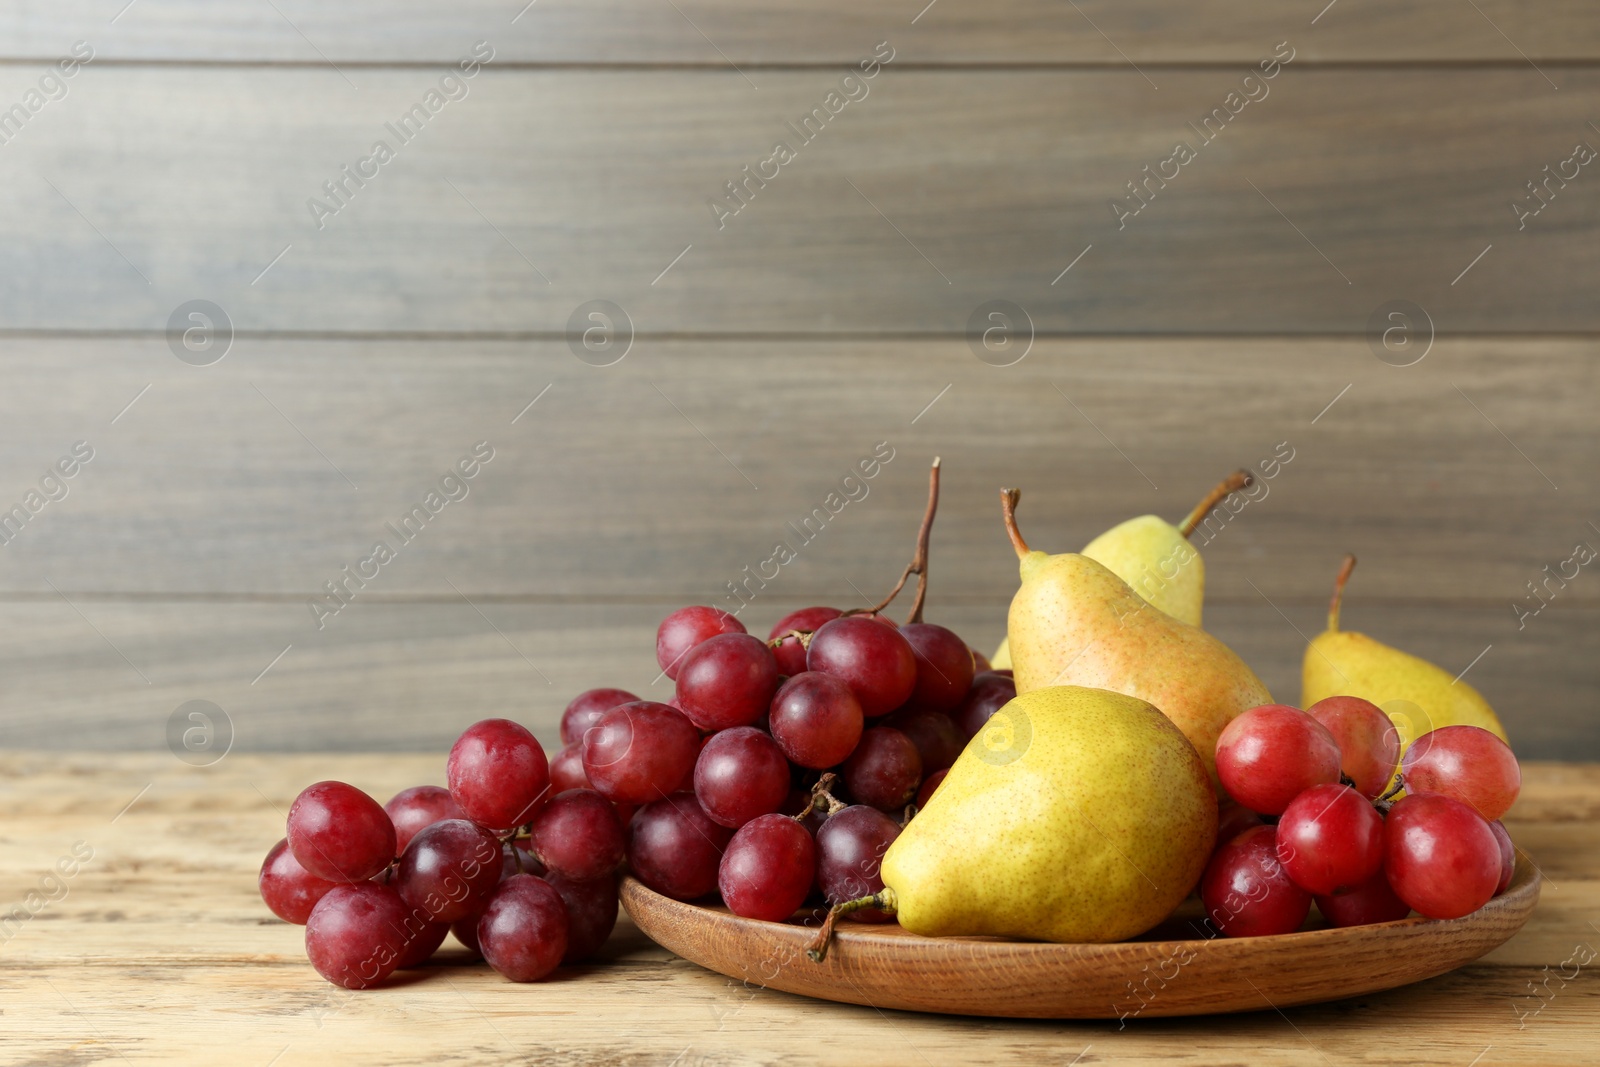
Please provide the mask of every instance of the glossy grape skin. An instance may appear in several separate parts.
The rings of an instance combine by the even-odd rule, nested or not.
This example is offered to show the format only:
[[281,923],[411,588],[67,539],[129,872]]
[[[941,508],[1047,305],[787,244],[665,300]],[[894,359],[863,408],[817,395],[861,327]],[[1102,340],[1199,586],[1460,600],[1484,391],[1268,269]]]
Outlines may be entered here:
[[1436,793],[1451,797],[1472,807],[1487,821],[1499,820],[1511,807],[1520,792],[1521,777],[1519,764],[1508,745],[1490,732],[1476,726],[1454,725],[1440,728],[1423,735],[1410,746],[1402,761],[1401,772],[1407,793]]
[[974,675],[972,651],[961,638],[945,627],[928,623],[909,623],[899,628],[899,633],[912,648],[916,667],[916,677],[913,692],[907,703],[913,707],[949,714],[961,706],[970,688]]
[[976,675],[967,695],[952,717],[962,735],[969,740],[980,732],[993,713],[1017,696],[1014,679],[990,670]]
[[1313,896],[1291,880],[1278,861],[1274,827],[1265,825],[1249,829],[1216,849],[1200,881],[1200,896],[1212,926],[1228,937],[1248,937],[1288,933],[1297,930],[1308,915]]
[[883,725],[896,729],[910,738],[919,753],[923,773],[927,774],[950,767],[964,748],[966,741],[952,719],[946,713],[916,709],[914,704],[895,713],[883,721]]
[[758,816],[779,811],[788,795],[790,783],[789,763],[773,738],[753,727],[737,727],[714,734],[705,741],[695,767],[692,787],[704,811],[714,821],[735,831]]
[[793,818],[777,814],[765,814],[747,823],[735,833],[725,851],[719,867],[718,887],[725,905],[738,916],[776,922],[787,920],[799,908],[811,891],[816,873],[816,849],[811,835]]
[[857,801],[882,810],[898,810],[912,801],[922,778],[922,763],[915,744],[904,733],[890,727],[874,727],[864,732],[855,750],[843,765],[842,776],[851,797]]
[[402,854],[415,834],[428,825],[448,819],[463,819],[467,817],[446,788],[432,785],[419,785],[400,791],[384,805],[385,812],[389,815],[396,833],[396,856]]
[[[839,609],[822,606],[815,606],[797,610],[785,616],[774,625],[768,635],[769,641],[776,640],[782,635],[797,631],[810,634],[827,622],[839,617],[842,613]],[[781,675],[790,676],[806,671],[806,651],[797,638],[791,636],[783,639],[773,650]]]
[[1325,784],[1306,790],[1288,805],[1277,824],[1276,845],[1280,863],[1293,882],[1315,895],[1333,895],[1367,882],[1381,869],[1384,852],[1384,820],[1370,800],[1354,788],[1340,784]]
[[[817,857],[817,885],[831,906],[880,892],[885,887],[881,875],[881,863],[884,854],[900,833],[901,827],[880,810],[859,804],[847,807],[828,818],[816,833]],[[892,921],[893,916],[876,908],[864,908],[842,917],[855,921],[875,923]]]
[[490,830],[505,832],[529,822],[548,795],[549,781],[548,762],[543,749],[528,729],[507,719],[487,719],[467,728],[453,746],[447,759],[447,781],[452,795],[470,820]]
[[558,752],[550,761],[550,791],[553,796],[574,788],[592,789],[593,788],[583,768],[583,745],[581,739],[577,743],[569,745]]
[[1384,866],[1392,889],[1408,906],[1430,919],[1455,919],[1471,913],[1493,898],[1503,872],[1500,845],[1486,821],[1472,807],[1442,794],[1412,793],[1395,803],[1387,815],[1387,842]]
[[716,888],[720,860],[733,832],[711,820],[705,813],[692,793],[680,793],[639,808],[629,826],[627,857],[633,873],[645,885],[659,893],[680,900],[691,900],[708,894]]
[[415,967],[425,962],[438,950],[451,928],[449,923],[431,921],[409,935],[401,953],[395,969],[403,969]]
[[759,639],[747,634],[721,634],[713,637],[694,647],[682,660],[677,679],[676,696],[684,714],[702,730],[718,730],[756,723],[767,710],[779,683],[778,666],[771,650]]
[[535,818],[531,827],[530,850],[548,870],[560,873],[576,881],[589,881],[610,876],[622,861],[625,851],[624,829],[611,802],[593,790],[579,789],[565,792],[553,798]]
[[926,778],[919,789],[915,802],[918,809],[924,808],[948,774],[948,768],[935,771]]
[[778,690],[772,701],[769,722],[773,738],[789,760],[804,768],[821,770],[836,766],[850,755],[861,738],[864,726],[862,709],[854,693],[843,679],[822,672],[806,671],[789,678]]
[[562,958],[562,964],[578,962],[595,954],[609,938],[618,916],[619,901],[616,880],[611,876],[588,881],[578,881],[553,871],[544,878],[557,891],[566,909],[567,919],[567,946]]
[[1341,750],[1341,772],[1353,781],[1356,789],[1369,799],[1380,796],[1392,785],[1400,756],[1400,736],[1392,721],[1382,709],[1369,701],[1353,696],[1331,696],[1314,704],[1306,711],[1330,731]]
[[1244,712],[1226,725],[1218,738],[1215,763],[1222,786],[1234,800],[1263,815],[1279,815],[1297,795],[1315,785],[1338,782],[1340,774],[1340,748],[1328,728],[1301,710],[1284,705],[1262,705]]
[[870,718],[886,715],[910,699],[917,683],[917,661],[911,647],[895,628],[868,616],[846,616],[826,623],[814,633],[807,651],[807,670],[827,673],[843,679],[855,694],[864,716]]
[[395,858],[396,831],[388,815],[376,801],[355,787],[341,782],[323,781],[303,789],[291,806],[287,819],[287,840],[296,860],[309,873],[324,880],[343,883],[363,882],[387,867]]
[[1515,864],[1515,847],[1503,823],[1497,820],[1488,824],[1500,848],[1501,869],[1500,878],[1495,891],[1496,897],[1508,888],[1514,876]]
[[659,624],[656,641],[656,653],[658,665],[669,679],[676,681],[679,675],[683,658],[695,647],[707,639],[720,634],[744,634],[747,630],[736,617],[720,609],[707,606],[690,606],[673,611]]
[[408,908],[393,888],[373,882],[339,885],[327,893],[312,910],[305,928],[306,952],[314,968],[329,982],[350,989],[365,989],[381,983],[393,973],[406,949],[411,929],[420,931],[423,924],[412,922]]
[[393,886],[410,909],[438,922],[451,923],[481,910],[501,880],[503,858],[501,844],[494,835],[465,819],[445,820],[425,828],[415,836],[396,866]]
[[604,713],[623,704],[638,702],[640,698],[630,692],[615,688],[603,687],[588,690],[580,694],[571,701],[563,713],[560,724],[560,736],[563,746],[572,746],[580,744],[587,729],[595,724]]
[[670,794],[692,772],[702,744],[698,729],[679,710],[661,703],[642,701],[610,709],[584,737],[583,768],[594,789],[612,801],[635,804],[650,803]]
[[493,969],[514,982],[536,981],[549,975],[561,962],[567,948],[568,938],[566,909],[558,891],[545,880],[522,873],[502,882],[485,909],[477,927],[477,939],[480,952]]
[[1346,927],[1393,921],[1407,917],[1412,909],[1394,894],[1385,872],[1381,870],[1359,886],[1337,895],[1316,895],[1315,901],[1319,910],[1333,927]]
[[324,880],[309,873],[298,862],[289,848],[287,839],[282,839],[270,849],[261,866],[258,878],[258,889],[264,901],[275,915],[288,922],[298,925],[305,925],[311,912],[318,901],[339,883]]

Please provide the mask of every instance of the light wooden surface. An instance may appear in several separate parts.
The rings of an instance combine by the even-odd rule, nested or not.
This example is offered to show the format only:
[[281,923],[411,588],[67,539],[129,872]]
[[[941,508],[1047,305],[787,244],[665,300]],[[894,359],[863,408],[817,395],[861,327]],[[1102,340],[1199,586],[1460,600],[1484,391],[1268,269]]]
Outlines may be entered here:
[[1525,930],[1479,963],[1415,986],[1322,1006],[1207,1019],[1056,1023],[938,1017],[820,1002],[739,984],[673,957],[624,924],[600,962],[563,973],[557,982],[519,986],[451,959],[389,989],[351,995],[323,983],[304,960],[300,930],[273,920],[255,893],[255,871],[267,847],[281,835],[282,813],[299,787],[323,777],[343,777],[381,796],[418,781],[442,781],[443,751],[427,756],[228,757],[209,769],[184,768],[168,756],[91,756],[12,752],[0,758],[0,900],[19,902],[77,841],[93,849],[93,859],[0,949],[6,1025],[0,1046],[8,1063],[95,1064],[464,1064],[490,1061],[653,1064],[881,1064],[1079,1063],[1415,1063],[1444,1065],[1585,1063],[1600,1035],[1600,991],[1589,964],[1562,985],[1563,962],[1600,941],[1592,922],[1600,904],[1600,768],[1557,764],[1528,765],[1523,795],[1508,822],[1512,836],[1547,876],[1543,900]]

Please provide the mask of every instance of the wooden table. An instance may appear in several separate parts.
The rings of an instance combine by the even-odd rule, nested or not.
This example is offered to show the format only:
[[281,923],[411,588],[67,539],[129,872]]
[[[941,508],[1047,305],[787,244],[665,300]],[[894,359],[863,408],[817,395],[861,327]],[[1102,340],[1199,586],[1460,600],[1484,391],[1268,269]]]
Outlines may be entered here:
[[[293,1067],[297,1064],[591,1063],[672,1065],[826,1062],[832,1064],[1247,1062],[1253,1064],[1434,1063],[1444,1065],[1592,1062],[1600,1043],[1600,962],[1562,969],[1563,961],[1593,957],[1600,933],[1600,765],[1529,763],[1524,792],[1507,825],[1546,876],[1543,902],[1522,933],[1476,965],[1406,989],[1318,1007],[1203,1019],[1055,1023],[926,1016],[820,1002],[744,986],[676,958],[622,922],[600,961],[533,986],[507,983],[457,950],[381,990],[353,994],[324,983],[305,961],[300,932],[272,918],[254,891],[259,859],[282,832],[283,812],[301,786],[329,776],[349,780],[384,798],[410,783],[442,780],[442,755],[228,756],[211,768],[184,767],[166,753],[110,756],[12,752],[0,756],[0,908],[35,906],[33,918],[0,926],[0,1061],[9,1064],[193,1063]],[[75,850],[93,855],[71,877],[45,877]]]

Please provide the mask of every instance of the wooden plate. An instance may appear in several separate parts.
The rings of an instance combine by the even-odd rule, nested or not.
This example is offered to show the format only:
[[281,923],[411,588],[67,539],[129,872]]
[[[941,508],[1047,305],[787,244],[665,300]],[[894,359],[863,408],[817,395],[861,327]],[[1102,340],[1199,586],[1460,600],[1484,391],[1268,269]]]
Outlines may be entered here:
[[820,918],[806,913],[785,924],[743,919],[722,908],[682,903],[655,893],[631,877],[623,880],[621,902],[638,927],[656,942],[692,962],[750,984],[824,999],[871,1006],[954,1014],[1049,1018],[1106,1018],[1170,1016],[1251,1011],[1329,1001],[1396,987],[1442,974],[1481,957],[1510,938],[1526,922],[1538,900],[1541,878],[1522,860],[1507,891],[1470,916],[1448,922],[1418,918],[1352,928],[1309,928],[1292,934],[1246,939],[1198,939],[1200,910],[1195,900],[1140,940],[1110,944],[1051,944],[983,938],[924,938],[895,926],[840,922],[834,944],[821,964],[804,955]]

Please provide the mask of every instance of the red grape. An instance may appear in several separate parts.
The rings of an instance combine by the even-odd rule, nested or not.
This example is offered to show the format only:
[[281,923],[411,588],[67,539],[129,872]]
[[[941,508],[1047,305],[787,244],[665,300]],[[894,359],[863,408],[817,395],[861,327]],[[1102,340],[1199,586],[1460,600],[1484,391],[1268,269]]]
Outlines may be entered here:
[[1382,709],[1369,701],[1353,696],[1331,696],[1314,704],[1306,711],[1330,730],[1340,748],[1342,773],[1353,781],[1356,789],[1369,799],[1385,793],[1393,782],[1400,755],[1400,736],[1392,721]]
[[1502,822],[1497,820],[1489,823],[1490,828],[1495,836],[1500,849],[1501,868],[1500,879],[1494,892],[1497,896],[1506,890],[1513,878],[1515,867],[1515,848]]
[[594,688],[581,693],[571,701],[564,711],[560,725],[560,735],[563,746],[571,746],[580,744],[587,729],[596,723],[604,713],[620,705],[640,701],[639,697],[627,691],[615,688]]
[[1279,815],[1297,795],[1315,785],[1338,782],[1340,773],[1340,748],[1332,733],[1313,717],[1298,709],[1283,705],[1262,705],[1244,712],[1226,725],[1217,740],[1216,767],[1222,786],[1232,798],[1263,815]]
[[788,919],[800,906],[810,892],[816,875],[816,849],[811,835],[793,818],[777,814],[764,814],[747,823],[736,832],[724,852],[719,868],[718,886],[724,902],[735,915],[776,922]]
[[701,745],[700,734],[681,711],[661,703],[642,701],[610,709],[584,737],[583,768],[594,789],[612,801],[637,804],[658,800],[672,792],[693,770]]
[[618,892],[615,878],[611,876],[588,881],[579,881],[551,871],[544,879],[558,892],[566,909],[568,924],[567,947],[561,963],[573,963],[591,956],[603,946],[614,928],[618,913]]
[[901,809],[912,800],[922,779],[922,762],[915,745],[904,733],[889,727],[874,727],[863,734],[859,744],[843,766],[842,776],[851,797],[860,802],[884,810]]
[[990,659],[975,648],[971,650],[974,669],[974,674],[988,672],[993,670]]
[[1313,898],[1291,880],[1278,860],[1274,826],[1265,825],[1249,829],[1218,848],[1207,865],[1200,884],[1200,895],[1210,921],[1225,937],[1247,937],[1288,933],[1297,930],[1307,916]]
[[714,822],[736,830],[756,817],[779,810],[788,795],[790,783],[789,765],[777,743],[768,735],[753,727],[736,727],[710,736],[702,748],[693,774],[693,790],[706,813]]
[[[836,905],[880,892],[884,887],[880,869],[883,855],[900,833],[901,827],[881,811],[864,805],[851,805],[829,817],[816,834],[817,858],[817,883],[829,904]],[[867,908],[850,913],[844,917],[857,921],[878,923],[892,921],[893,916],[876,908]]]
[[552,795],[576,788],[592,789],[593,788],[583,768],[583,744],[581,740],[564,748],[550,760],[550,791]]
[[712,821],[691,793],[680,793],[641,807],[629,825],[627,857],[633,872],[640,881],[658,893],[681,900],[689,900],[706,895],[716,888],[719,863],[733,831]]
[[741,634],[746,632],[745,627],[736,617],[719,609],[706,606],[691,606],[676,610],[664,618],[657,631],[656,654],[658,664],[669,679],[677,680],[683,657],[703,641],[720,634]]
[[911,647],[896,629],[867,616],[845,616],[826,623],[812,636],[807,655],[807,671],[821,671],[843,679],[855,695],[866,718],[877,717],[895,710],[911,696],[917,683],[917,661]]
[[321,879],[307,872],[289,849],[287,838],[273,846],[263,861],[258,878],[258,888],[263,899],[273,913],[283,920],[298,925],[304,925],[316,903],[339,883]]
[[700,729],[717,730],[755,723],[767,710],[778,683],[778,668],[772,652],[761,640],[747,634],[719,634],[695,646],[682,660],[678,674],[676,694],[684,714]]
[[481,910],[500,881],[503,867],[501,844],[492,834],[467,820],[453,819],[433,824],[417,834],[401,857],[395,872],[394,888],[409,907],[435,921],[449,923]]
[[914,703],[885,719],[885,725],[898,730],[911,739],[919,754],[923,773],[929,773],[950,767],[964,748],[966,740],[949,716],[942,712],[917,709]]
[[[800,609],[785,616],[774,625],[768,635],[769,641],[777,639],[782,635],[796,631],[811,633],[827,622],[839,617],[841,613],[839,609],[821,606]],[[806,669],[806,651],[797,638],[791,636],[783,639],[773,650],[781,674],[788,676],[800,673]]]
[[1412,909],[1394,894],[1385,872],[1380,869],[1378,873],[1360,885],[1339,894],[1315,896],[1315,900],[1319,910],[1333,927],[1346,927],[1393,921],[1407,917]]
[[322,781],[304,789],[292,804],[287,817],[287,840],[296,860],[308,873],[328,881],[344,883],[364,882],[387,867],[395,859],[395,829],[388,815],[378,803],[359,789],[339,781]]
[[545,977],[560,964],[567,948],[568,937],[566,908],[558,891],[547,882],[535,876],[523,874],[508,879],[498,887],[479,921],[477,932],[479,948],[486,961],[500,974],[516,982],[535,981]]
[[1219,803],[1218,826],[1216,838],[1217,842],[1224,843],[1231,840],[1246,829],[1264,824],[1261,816],[1235,801],[1223,799]]
[[948,774],[948,769],[940,769],[928,776],[923,783],[918,792],[915,803],[919,809],[924,808]]
[[373,882],[339,885],[325,895],[312,910],[305,928],[306,951],[315,970],[331,983],[350,989],[366,989],[383,981],[393,973],[407,947],[412,930],[421,937],[422,924],[413,921],[405,904],[393,888]]
[[1297,885],[1316,895],[1332,895],[1365,883],[1381,869],[1384,851],[1384,821],[1370,800],[1355,789],[1341,784],[1325,784],[1305,790],[1288,805],[1277,824],[1276,843],[1278,858],[1286,873]]
[[468,728],[453,745],[447,761],[448,788],[469,819],[490,830],[505,832],[527,823],[547,797],[549,784],[548,762],[544,751],[529,730],[507,719],[487,719]]
[[451,924],[450,929],[457,941],[471,952],[474,956],[482,957],[483,953],[478,941],[477,930],[481,916],[476,914]]
[[384,805],[384,810],[390,817],[396,833],[396,856],[402,854],[415,834],[426,826],[448,819],[463,819],[467,817],[446,788],[432,785],[419,785],[403,790]]
[[835,766],[848,757],[862,736],[863,716],[861,705],[847,683],[836,676],[814,671],[807,671],[795,675],[783,684],[773,698],[769,721],[773,737],[789,760],[807,769],[820,770]]
[[899,633],[911,647],[915,658],[916,680],[910,703],[912,707],[946,713],[953,712],[962,704],[970,688],[974,675],[972,652],[963,640],[947,628],[930,623],[910,623],[900,628]]
[[961,733],[968,739],[979,733],[993,713],[1017,695],[1014,680],[1008,676],[990,671],[975,675],[971,688],[953,717]]
[[416,967],[430,958],[438,949],[451,928],[450,923],[438,922],[430,922],[409,937],[401,953],[396,969]]
[[588,881],[612,875],[624,857],[625,841],[623,828],[611,803],[596,791],[580,789],[562,793],[551,800],[533,821],[531,829],[531,851],[545,867],[579,881]]
[[1509,746],[1489,731],[1476,726],[1454,725],[1439,728],[1421,736],[1407,750],[1402,761],[1401,772],[1407,793],[1438,793],[1470,805],[1486,820],[1498,820],[1508,811],[1520,792],[1521,778],[1519,765]]
[[1455,919],[1477,910],[1494,896],[1502,871],[1500,846],[1488,823],[1470,806],[1442,794],[1419,793],[1406,795],[1388,813],[1385,867],[1391,887],[1399,897],[1420,914],[1433,919]]

